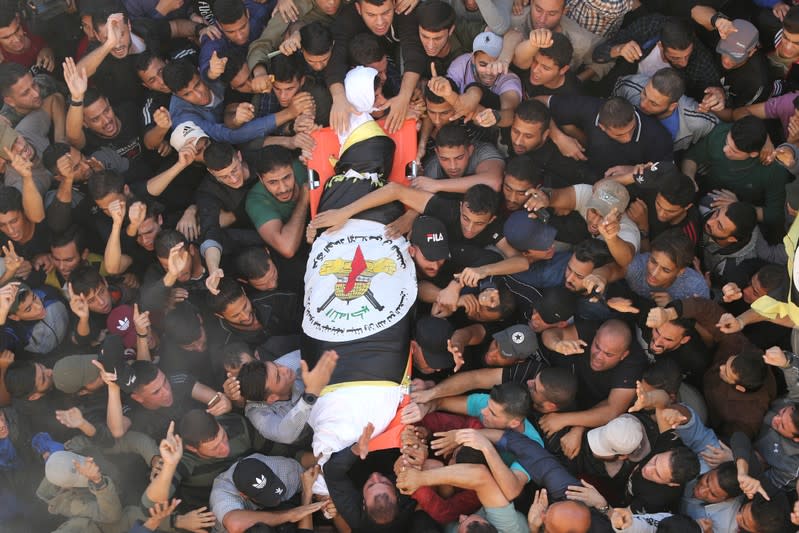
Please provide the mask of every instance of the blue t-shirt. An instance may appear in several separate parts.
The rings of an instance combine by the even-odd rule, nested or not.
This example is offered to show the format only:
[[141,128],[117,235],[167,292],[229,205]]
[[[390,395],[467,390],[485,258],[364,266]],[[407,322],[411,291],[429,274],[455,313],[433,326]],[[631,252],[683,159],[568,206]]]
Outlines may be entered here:
[[692,268],[687,268],[677,277],[672,285],[666,289],[651,287],[647,282],[647,263],[650,256],[650,252],[637,254],[628,267],[626,275],[626,280],[631,290],[644,298],[651,299],[651,292],[666,292],[674,300],[695,297],[709,298],[709,289],[702,275]]
[[[479,418],[480,422],[484,423],[481,411],[488,406],[490,394],[472,394],[467,397],[467,415]],[[529,474],[519,463],[515,461],[515,455],[504,452],[499,453],[505,463],[513,470],[519,471],[523,473],[527,476],[528,481],[531,479]],[[524,423],[524,429],[523,434],[527,437],[545,447],[544,443],[539,433],[529,421],[525,418]]]
[[672,137],[672,139],[676,139],[679,127],[679,114],[676,108],[671,115],[667,117],[660,120],[661,124],[668,130]]

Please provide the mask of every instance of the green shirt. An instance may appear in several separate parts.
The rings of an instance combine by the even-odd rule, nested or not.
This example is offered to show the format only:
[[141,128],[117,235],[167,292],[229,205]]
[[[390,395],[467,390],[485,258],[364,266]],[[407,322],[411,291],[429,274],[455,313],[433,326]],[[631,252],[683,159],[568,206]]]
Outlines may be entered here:
[[[255,228],[258,229],[264,224],[275,219],[279,219],[284,223],[289,220],[296,205],[296,201],[282,202],[278,201],[270,192],[268,192],[260,180],[248,192],[245,203],[245,209]],[[307,168],[298,161],[295,161],[292,166],[297,187],[302,187],[305,183],[307,179]]]
[[703,138],[687,151],[685,158],[696,162],[700,170],[697,176],[697,181],[702,192],[710,192],[716,189],[727,189],[735,193],[739,200],[749,203],[764,210],[764,224],[774,227],[781,227],[784,214],[785,190],[788,174],[784,168],[775,163],[768,166],[763,165],[757,157],[735,162],[727,158],[723,151],[727,137],[732,125],[728,123],[721,123],[714,128],[711,133]]

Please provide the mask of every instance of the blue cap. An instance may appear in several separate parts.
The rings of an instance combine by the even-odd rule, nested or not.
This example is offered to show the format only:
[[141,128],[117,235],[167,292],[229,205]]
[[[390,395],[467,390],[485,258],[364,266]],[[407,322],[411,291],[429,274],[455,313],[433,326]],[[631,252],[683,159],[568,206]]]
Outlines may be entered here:
[[538,220],[529,218],[526,210],[521,210],[513,213],[506,221],[503,228],[504,236],[512,247],[520,251],[531,250],[546,251],[551,247],[555,239],[557,232],[555,228]]

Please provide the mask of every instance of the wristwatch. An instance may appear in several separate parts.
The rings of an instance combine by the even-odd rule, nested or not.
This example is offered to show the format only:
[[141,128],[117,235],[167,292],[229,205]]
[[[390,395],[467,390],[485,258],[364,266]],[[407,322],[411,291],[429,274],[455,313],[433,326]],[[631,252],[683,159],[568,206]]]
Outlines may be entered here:
[[318,396],[310,393],[303,393],[302,395],[302,399],[309,405],[313,406],[316,402],[318,398]]
[[719,18],[730,20],[728,16],[722,13],[717,11],[714,15],[712,15],[710,19],[710,24],[715,31],[716,27],[716,23]]

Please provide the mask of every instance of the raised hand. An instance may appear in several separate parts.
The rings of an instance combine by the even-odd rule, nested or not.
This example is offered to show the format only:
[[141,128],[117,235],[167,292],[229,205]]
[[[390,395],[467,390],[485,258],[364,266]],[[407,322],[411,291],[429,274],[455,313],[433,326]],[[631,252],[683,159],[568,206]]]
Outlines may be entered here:
[[88,77],[85,68],[78,68],[72,57],[67,57],[63,63],[64,80],[70,92],[71,97],[73,101],[82,101],[84,95],[88,86]]
[[79,319],[88,319],[90,314],[89,306],[85,294],[74,294],[71,283],[67,283],[67,288],[69,300],[69,304],[72,311]]
[[743,296],[742,290],[740,288],[735,282],[730,282],[725,284],[722,288],[722,298],[725,303],[729,303],[741,299]]
[[553,41],[552,34],[551,30],[544,28],[534,29],[530,32],[529,38],[530,44],[534,47],[538,49],[551,47],[553,45]]
[[228,61],[228,57],[219,57],[216,50],[214,50],[210,59],[207,75],[210,80],[215,80],[219,78],[224,72]]
[[102,380],[106,385],[110,389],[119,389],[119,386],[117,382],[118,376],[116,370],[112,373],[106,371],[103,365],[100,361],[96,360],[92,360],[93,365],[98,368],[100,376]]
[[359,456],[361,460],[364,460],[367,456],[369,452],[369,443],[373,434],[375,429],[373,424],[370,421],[364,428],[361,435],[356,443],[352,446],[352,452]]
[[280,45],[279,50],[283,55],[288,56],[293,54],[301,49],[301,37],[299,31],[295,31],[286,37]]
[[544,516],[548,507],[548,497],[546,488],[539,489],[535,493],[533,502],[528,511],[528,525],[531,532],[538,533],[542,527]]
[[296,21],[300,14],[293,0],[278,0],[277,4],[275,7],[274,12],[280,15],[284,22],[288,24]]
[[151,326],[150,317],[150,311],[140,312],[137,303],[134,303],[133,321],[137,335],[142,336],[149,335]]
[[167,431],[166,437],[160,442],[159,448],[160,454],[164,462],[164,464],[173,466],[179,463],[183,454],[183,446],[181,436],[174,434],[175,425],[174,421],[171,421]]
[[194,533],[205,533],[207,528],[211,528],[215,525],[216,521],[214,513],[210,511],[204,506],[184,514],[176,516],[175,525],[176,529],[185,530]]
[[154,503],[153,507],[149,508],[148,511],[150,516],[142,525],[146,528],[152,531],[157,530],[163,520],[167,518],[174,513],[181,501],[180,499],[174,499],[170,502],[160,502]]
[[13,305],[19,291],[20,282],[12,282],[0,287],[0,310],[3,314],[7,314],[12,305]]
[[77,473],[88,479],[90,481],[95,484],[99,484],[103,478],[99,467],[91,457],[86,457],[82,463],[78,461],[73,461],[73,465]]
[[32,178],[32,172],[33,162],[27,159],[20,154],[13,152],[7,147],[3,150],[5,150],[6,155],[9,159],[11,167],[21,176],[28,179]]
[[66,410],[56,410],[55,413],[56,419],[63,425],[68,428],[72,428],[73,429],[78,428],[86,422],[82,414],[82,413],[78,407],[73,407]]
[[124,221],[125,216],[126,212],[126,204],[125,200],[113,200],[108,206],[109,214],[112,220],[113,225],[116,226],[121,227]]
[[218,287],[219,283],[224,276],[224,271],[220,267],[207,277],[205,283],[206,287],[212,295],[218,295],[220,291],[219,291]]
[[2,246],[2,250],[6,271],[13,274],[16,273],[23,264],[26,261],[16,253],[14,245],[12,241],[8,241],[7,246]]
[[642,51],[640,47],[636,41],[630,41],[619,46],[616,56],[621,57],[626,61],[630,63],[634,63],[638,61],[643,55]]
[[725,313],[720,317],[719,321],[716,325],[721,332],[729,334],[739,332],[743,329],[744,325],[740,319],[729,313]]
[[321,356],[312,370],[309,370],[305,360],[301,360],[302,378],[307,392],[318,396],[324,388],[329,382],[336,367],[339,356],[334,350],[327,350]]
[[190,259],[188,251],[184,249],[184,243],[178,243],[170,249],[168,260],[168,273],[176,278],[178,278],[182,271],[186,268],[189,263]]
[[166,130],[170,129],[172,126],[172,121],[171,116],[169,112],[166,108],[162,106],[157,109],[153,114],[153,120],[157,127]]
[[764,361],[766,364],[780,368],[789,368],[789,359],[787,353],[778,346],[773,346],[766,350],[763,356]]
[[639,309],[634,306],[632,301],[628,299],[619,297],[615,297],[607,300],[607,306],[610,308],[623,313],[640,313]]

